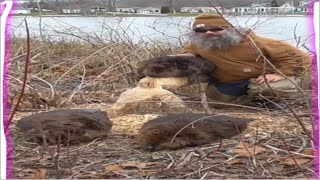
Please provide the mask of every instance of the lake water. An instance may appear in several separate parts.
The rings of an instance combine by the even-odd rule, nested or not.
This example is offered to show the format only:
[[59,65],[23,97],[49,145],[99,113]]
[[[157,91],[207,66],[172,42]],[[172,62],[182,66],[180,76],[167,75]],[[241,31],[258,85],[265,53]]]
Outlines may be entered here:
[[[179,41],[185,41],[185,33],[189,31],[194,17],[41,17],[41,27],[44,35],[52,40],[58,40],[62,38],[73,39],[79,39],[91,41],[99,39],[105,41],[116,41],[120,39],[132,41],[137,44],[140,40],[146,42],[153,41],[157,41],[173,43],[179,43]],[[258,17],[246,16],[239,16],[235,17],[227,17],[228,20],[237,26],[252,28],[255,30],[256,34],[267,37],[286,41],[292,44],[296,44],[294,33],[303,42],[307,40],[311,35],[308,20],[311,16],[290,16],[286,17],[262,16]],[[18,37],[22,37],[26,35],[23,21],[24,17],[16,16],[11,23],[11,34]],[[40,19],[39,17],[27,17],[27,20],[31,35],[35,37],[39,37]]]

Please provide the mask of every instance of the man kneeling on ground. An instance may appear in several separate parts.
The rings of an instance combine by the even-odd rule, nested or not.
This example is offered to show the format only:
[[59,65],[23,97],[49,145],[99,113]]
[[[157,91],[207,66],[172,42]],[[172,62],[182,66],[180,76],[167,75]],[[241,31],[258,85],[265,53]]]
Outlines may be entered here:
[[[215,81],[209,82],[206,94],[212,100],[220,101],[229,103],[244,104],[248,103],[253,97],[259,97],[259,93],[265,97],[274,96],[270,91],[267,84],[268,83],[272,89],[282,97],[287,97],[298,91],[296,87],[292,82],[296,84],[300,81],[302,75],[306,72],[312,62],[308,54],[289,44],[284,42],[266,38],[255,35],[251,30],[240,28],[235,29],[223,18],[217,14],[208,14],[204,13],[197,16],[194,21],[192,27],[192,31],[189,35],[190,44],[186,45],[181,52],[176,55],[183,56],[198,56],[213,62],[216,66],[212,76]],[[251,41],[253,40],[264,56],[265,55],[275,68],[266,63]],[[277,69],[289,78],[287,79],[275,69]]]

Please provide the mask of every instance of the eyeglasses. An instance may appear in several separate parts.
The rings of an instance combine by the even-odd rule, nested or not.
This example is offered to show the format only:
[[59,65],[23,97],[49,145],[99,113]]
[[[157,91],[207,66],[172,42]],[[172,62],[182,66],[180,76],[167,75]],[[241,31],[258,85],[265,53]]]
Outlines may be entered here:
[[218,32],[224,30],[224,28],[218,27],[214,27],[210,28],[198,28],[194,29],[195,32],[200,33],[206,33],[208,31],[214,32]]

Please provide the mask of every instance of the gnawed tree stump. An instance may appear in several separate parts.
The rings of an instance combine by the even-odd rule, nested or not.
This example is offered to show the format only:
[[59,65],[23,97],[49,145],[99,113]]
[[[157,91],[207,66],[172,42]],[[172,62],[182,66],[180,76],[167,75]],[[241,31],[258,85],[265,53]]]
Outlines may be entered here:
[[137,142],[146,150],[151,151],[155,151],[165,149],[177,149],[185,147],[197,146],[214,142],[214,141],[232,137],[237,135],[244,131],[252,120],[250,119],[240,118],[224,115],[217,115],[201,114],[188,113],[184,114],[174,114],[156,118],[149,121],[144,124],[141,129],[137,138]]
[[44,112],[28,116],[21,119],[17,122],[17,126],[21,131],[25,133],[26,140],[41,144],[45,143],[50,144],[57,144],[60,137],[60,143],[65,144],[74,144],[91,141],[97,138],[102,138],[107,137],[108,133],[112,126],[112,123],[105,112],[95,109],[64,109],[60,110],[56,110],[48,112]]
[[186,83],[186,79],[182,78],[153,78],[147,77],[140,80],[136,88],[130,89],[126,91],[121,94],[117,101],[107,113],[113,116],[116,116],[133,113],[137,114],[156,113],[166,114],[169,113],[184,113],[188,111],[188,110],[183,101],[177,96],[173,93],[169,91],[162,88],[163,86],[174,87],[179,87]]

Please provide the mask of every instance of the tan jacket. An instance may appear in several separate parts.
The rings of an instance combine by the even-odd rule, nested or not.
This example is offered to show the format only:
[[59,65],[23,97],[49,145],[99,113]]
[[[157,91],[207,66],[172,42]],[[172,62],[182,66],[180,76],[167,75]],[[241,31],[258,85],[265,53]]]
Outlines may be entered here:
[[[225,49],[217,50],[200,49],[196,45],[192,44],[187,45],[180,53],[189,53],[209,60],[215,63],[216,67],[215,71],[213,73],[213,77],[223,83],[235,82],[252,78],[256,78],[263,73],[263,58],[258,59],[258,54],[250,42],[250,40],[244,40],[239,45]],[[311,63],[310,57],[306,53],[287,43],[266,38],[260,37],[252,32],[249,34],[263,53],[275,67],[287,76],[301,76],[309,67]],[[266,65],[266,74],[277,73],[270,65]]]

